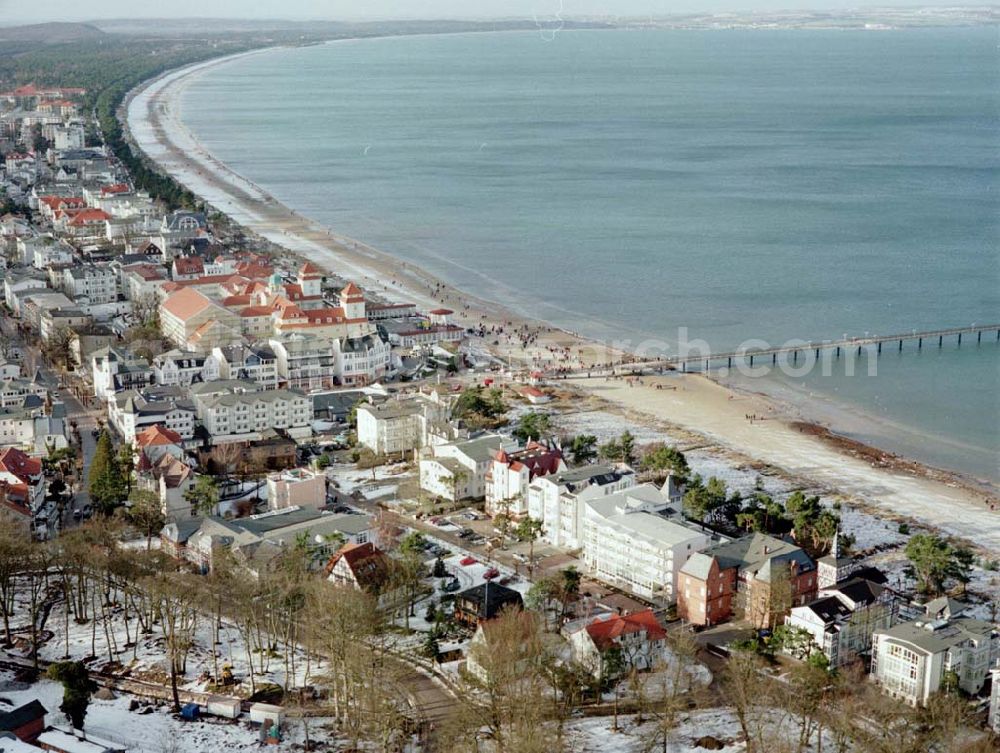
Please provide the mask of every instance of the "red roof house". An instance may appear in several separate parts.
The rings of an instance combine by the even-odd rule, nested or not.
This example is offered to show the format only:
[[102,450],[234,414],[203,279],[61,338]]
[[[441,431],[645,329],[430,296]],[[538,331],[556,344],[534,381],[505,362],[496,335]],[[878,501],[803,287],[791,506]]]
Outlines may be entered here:
[[666,653],[666,643],[667,633],[650,608],[633,614],[613,615],[606,618],[598,618],[569,635],[574,658],[590,668],[598,676],[604,673],[607,652],[613,649],[619,649],[625,669],[647,670],[664,660]]

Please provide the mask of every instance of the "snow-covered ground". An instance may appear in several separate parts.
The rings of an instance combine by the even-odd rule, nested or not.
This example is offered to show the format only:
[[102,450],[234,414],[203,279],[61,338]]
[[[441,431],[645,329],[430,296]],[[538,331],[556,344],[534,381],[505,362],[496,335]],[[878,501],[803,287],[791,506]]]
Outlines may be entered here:
[[[211,753],[218,751],[259,749],[259,731],[250,726],[246,719],[232,721],[207,718],[201,721],[185,722],[174,716],[166,705],[148,705],[144,703],[135,711],[129,711],[131,696],[123,695],[111,700],[92,699],[85,721],[85,731],[91,735],[125,746],[130,753]],[[63,693],[62,685],[43,679],[31,685],[13,682],[11,674],[0,671],[0,713],[38,699],[48,711],[45,724],[69,730],[69,723],[59,709]],[[285,724],[285,740],[290,744],[303,740],[302,726],[294,721]],[[325,739],[321,726],[328,720],[312,719],[310,729],[312,736]]]
[[[695,711],[682,717],[680,723],[669,735],[666,748],[662,747],[661,738],[657,737],[655,723],[648,721],[639,726],[633,716],[619,716],[619,731],[612,730],[612,717],[599,717],[575,720],[569,723],[567,731],[571,749],[576,753],[635,753],[665,750],[669,753],[702,753],[706,749],[695,745],[701,737],[713,737],[723,744],[722,751],[730,753],[743,752],[745,748],[737,719],[730,709],[707,709]],[[797,729],[791,719],[776,719],[770,734],[772,738],[797,737]],[[817,751],[815,739],[807,751]],[[828,740],[823,749],[828,749],[832,746]]]

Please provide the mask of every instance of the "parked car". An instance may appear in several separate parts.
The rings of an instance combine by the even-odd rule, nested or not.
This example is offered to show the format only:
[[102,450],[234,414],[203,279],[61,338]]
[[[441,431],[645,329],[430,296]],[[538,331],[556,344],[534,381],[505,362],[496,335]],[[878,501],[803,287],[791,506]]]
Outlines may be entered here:
[[495,567],[490,567],[482,576],[484,580],[491,580],[495,578],[499,575],[499,570]]
[[457,578],[453,578],[453,579],[446,583],[442,586],[442,590],[448,593],[451,593],[458,590],[460,588],[460,584]]
[[470,566],[478,563],[478,560],[470,556],[468,556],[459,561],[462,566]]

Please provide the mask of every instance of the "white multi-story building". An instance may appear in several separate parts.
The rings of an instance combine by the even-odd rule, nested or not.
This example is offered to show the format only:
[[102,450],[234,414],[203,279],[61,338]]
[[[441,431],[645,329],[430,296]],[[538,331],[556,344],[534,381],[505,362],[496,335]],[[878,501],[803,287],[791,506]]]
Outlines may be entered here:
[[337,338],[333,340],[333,350],[336,361],[336,375],[342,385],[351,386],[361,386],[371,384],[384,378],[390,368],[391,346],[387,339],[377,332],[359,337]]
[[529,485],[527,491],[528,516],[542,522],[542,539],[555,546],[566,549],[577,549],[582,547],[584,506],[587,501],[604,497],[634,486],[636,473],[629,467],[600,464],[585,466],[535,478]]
[[237,441],[252,441],[261,439],[269,429],[282,429],[294,438],[311,436],[312,400],[299,391],[286,389],[260,390],[256,384],[245,382],[234,382],[230,380],[193,385],[190,390],[200,420],[212,438],[213,444]]
[[278,385],[277,356],[269,346],[240,344],[213,348],[212,355],[219,364],[221,379],[250,381],[265,389],[276,389]]
[[116,272],[111,268],[88,265],[69,267],[63,270],[62,285],[65,292],[77,302],[85,302],[93,305],[113,302],[117,300],[118,284]]
[[[33,407],[42,405],[47,395],[47,391],[45,387],[32,379],[17,377],[0,381],[0,408],[10,408]],[[26,404],[26,399],[31,396],[33,397]]]
[[820,590],[818,598],[808,604],[793,607],[785,621],[788,626],[804,630],[812,636],[813,643],[828,659],[831,667],[838,667],[869,653],[874,631],[888,629],[893,625],[897,612],[892,592],[879,583],[860,577],[845,581],[835,586]]
[[120,287],[127,300],[133,301],[154,300],[161,284],[166,281],[166,273],[162,266],[151,263],[141,262],[120,268]]
[[643,484],[609,496],[586,502],[584,516],[583,559],[589,569],[602,581],[644,597],[675,601],[677,574],[689,557],[712,544],[709,534],[678,522],[683,519],[670,505],[669,495],[652,484]]
[[516,442],[498,435],[487,435],[463,441],[429,447],[430,456],[420,459],[420,483],[421,489],[435,496],[454,501],[462,499],[479,499],[485,496],[487,474],[496,452],[503,450],[512,450],[516,448]]
[[331,338],[296,333],[280,338],[271,339],[269,344],[277,359],[277,370],[279,382],[283,386],[309,391],[332,388],[336,384],[337,374],[337,365]]
[[137,389],[150,385],[154,378],[154,373],[147,360],[128,351],[110,346],[94,351],[91,356],[92,378],[94,395],[100,398],[107,398],[122,390]]
[[994,732],[1000,733],[1000,667],[990,669],[992,680],[990,702],[988,721],[989,725]]
[[377,405],[363,404],[358,406],[357,415],[358,443],[381,455],[391,455],[409,452],[430,445],[429,436],[437,424],[446,424],[450,411],[450,401],[433,391],[428,395],[421,393],[409,398],[388,401]]
[[45,269],[51,266],[70,264],[74,262],[74,248],[64,240],[57,239],[49,233],[41,236],[17,239],[17,252],[23,264],[38,269]]
[[17,407],[2,407],[0,411],[0,446],[7,447],[16,447],[33,451],[35,444],[35,422],[40,410]]
[[63,126],[56,126],[53,135],[54,148],[58,150],[82,149],[85,145],[85,137],[84,126],[77,124],[72,124]]
[[40,292],[48,290],[47,281],[41,273],[33,272],[23,275],[7,274],[4,278],[4,299],[7,306],[17,316],[21,316],[20,305],[23,294],[33,291]]
[[142,389],[125,391],[114,395],[108,402],[108,417],[110,422],[127,443],[131,444],[135,442],[137,434],[151,426],[159,424],[175,432],[184,440],[192,439],[194,435],[195,421],[195,409],[182,388],[176,387],[149,387]]
[[188,386],[196,382],[204,382],[215,381],[221,379],[220,364],[213,354],[206,355],[182,351],[174,349],[153,357],[153,367],[156,383],[160,385],[173,385]]
[[511,451],[498,450],[493,457],[486,475],[485,498],[485,508],[487,513],[494,516],[502,512],[509,516],[520,518],[528,513],[527,494],[528,486],[533,479],[567,470],[560,448],[531,440],[524,448]]
[[1000,634],[991,622],[960,617],[955,619],[920,620],[902,623],[888,629],[875,631],[873,637],[871,674],[886,692],[912,705],[922,705],[952,677],[960,688],[971,694],[978,693],[1000,655]]

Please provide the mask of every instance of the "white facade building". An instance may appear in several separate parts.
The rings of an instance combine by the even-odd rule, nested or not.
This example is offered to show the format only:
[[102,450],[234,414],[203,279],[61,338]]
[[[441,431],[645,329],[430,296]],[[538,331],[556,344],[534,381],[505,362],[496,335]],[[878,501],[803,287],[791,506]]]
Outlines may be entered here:
[[219,365],[221,379],[251,381],[263,389],[276,389],[278,384],[277,356],[269,346],[236,344],[229,346],[213,348],[212,355]]
[[1000,733],[1000,667],[991,669],[991,674],[992,680],[988,724],[993,731]]
[[296,333],[285,337],[272,339],[269,344],[277,359],[277,371],[280,383],[284,386],[308,391],[332,388],[336,384],[337,372],[337,363],[331,338]]
[[174,349],[154,357],[153,362],[153,369],[157,385],[173,385],[188,386],[196,382],[216,381],[221,378],[219,361],[212,354],[206,355],[182,351]]
[[891,592],[881,585],[862,578],[856,578],[820,591],[818,598],[807,604],[793,607],[785,621],[787,626],[804,630],[812,636],[813,643],[828,659],[831,667],[839,667],[870,652],[873,631],[889,629],[894,624],[897,612]]
[[351,386],[361,386],[371,384],[384,378],[390,368],[391,348],[389,341],[376,333],[359,337],[337,338],[332,343],[336,366],[336,375],[342,385]]
[[554,445],[550,446],[536,441],[531,441],[523,448],[508,452],[501,450],[494,455],[486,476],[485,507],[487,513],[494,516],[502,512],[517,519],[528,513],[527,491],[530,483],[535,477],[542,477],[566,470],[566,465],[562,457],[561,449]]
[[298,390],[260,390],[255,384],[244,382],[221,381],[195,385],[189,388],[196,407],[198,417],[212,438],[213,444],[236,441],[252,441],[261,439],[265,433],[272,429],[285,430],[293,439],[311,436],[312,400]]
[[436,424],[446,424],[450,411],[450,401],[435,392],[428,394],[421,393],[408,398],[388,401],[377,405],[369,404],[359,405],[357,411],[358,443],[378,454],[385,455],[400,454],[422,448],[429,444],[429,434]]
[[127,443],[131,444],[135,442],[137,434],[151,426],[159,424],[177,433],[184,440],[192,439],[194,435],[195,421],[195,409],[180,387],[149,387],[141,390],[129,390],[113,395],[108,402],[108,417],[110,422]]
[[100,398],[108,398],[123,390],[142,388],[151,384],[154,378],[154,372],[145,359],[134,355],[128,351],[109,346],[95,351],[91,357],[92,380],[94,395]]
[[584,524],[583,558],[588,568],[601,580],[646,598],[661,598],[668,602],[674,602],[677,582],[677,574],[688,558],[711,544],[711,536],[674,520],[682,520],[669,506],[669,497],[654,485],[644,484],[612,495],[585,503]]
[[77,302],[83,301],[90,304],[102,304],[117,301],[118,285],[116,271],[108,267],[88,266],[69,267],[63,271],[62,286],[65,292]]
[[485,494],[487,473],[493,461],[494,453],[500,450],[514,450],[516,442],[497,435],[488,435],[469,440],[430,447],[431,455],[420,460],[420,488],[433,495],[450,500],[483,498]]
[[601,498],[635,486],[635,472],[626,466],[600,464],[580,467],[558,473],[536,478],[529,484],[527,491],[528,516],[543,523],[542,540],[555,546],[566,549],[580,549],[583,544],[583,528],[584,506],[587,501]]
[[912,705],[923,705],[933,693],[937,692],[947,680],[946,673],[953,673],[959,687],[969,693],[976,694],[981,689],[990,670],[1000,657],[1000,635],[991,623],[969,618],[922,620],[902,623],[886,630],[876,630],[873,637],[871,674],[886,692]]

